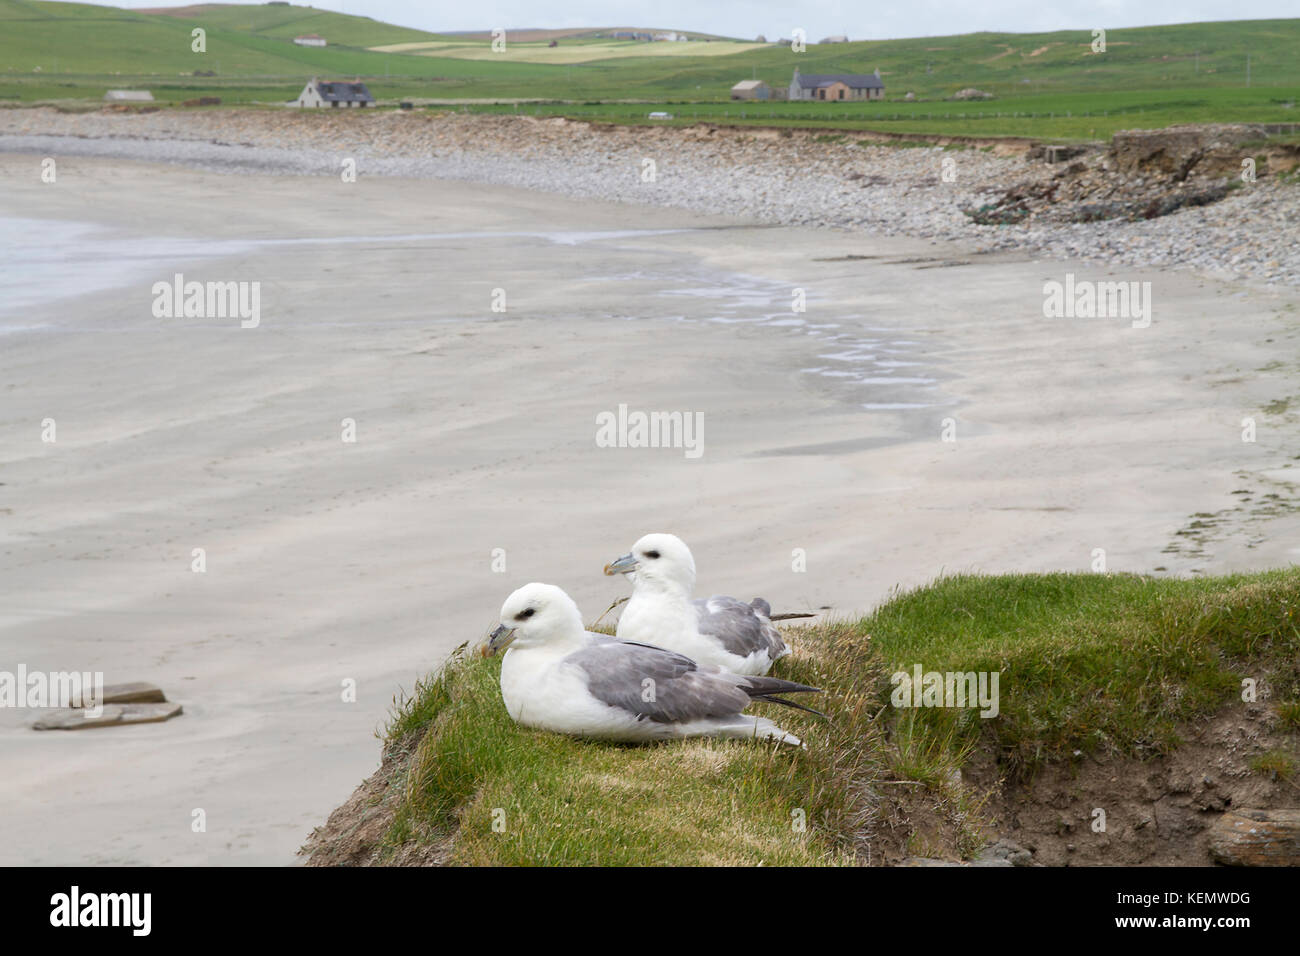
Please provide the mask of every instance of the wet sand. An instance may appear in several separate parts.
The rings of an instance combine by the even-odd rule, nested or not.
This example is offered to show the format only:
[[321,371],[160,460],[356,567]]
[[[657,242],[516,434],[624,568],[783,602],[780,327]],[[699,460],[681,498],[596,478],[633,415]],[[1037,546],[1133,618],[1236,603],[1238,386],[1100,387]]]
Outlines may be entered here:
[[[976,254],[957,245],[747,223],[679,211],[568,200],[535,192],[425,180],[224,175],[118,161],[65,159],[56,185],[41,184],[36,157],[0,155],[0,216],[103,225],[100,241],[148,241],[117,284],[0,314],[0,626],[1,668],[104,670],[107,681],[152,680],[185,706],[184,716],[160,725],[66,733],[29,731],[32,711],[0,710],[0,809],[7,824],[0,863],[291,863],[302,840],[378,763],[380,730],[394,694],[491,626],[504,595],[530,579],[563,585],[592,619],[626,588],[599,570],[646,530],[674,530],[692,545],[705,591],[767,597],[776,608],[865,612],[891,590],[957,571],[1087,570],[1102,547],[1110,570],[1186,574],[1282,566],[1296,557],[1295,414],[1288,410],[1297,335],[1296,297],[1189,276]],[[1155,308],[1149,329],[1118,319],[1044,319],[1043,283],[1065,276],[1150,281]],[[241,330],[238,319],[153,317],[151,286],[180,270],[188,280],[260,282],[261,325]],[[704,414],[703,450],[597,447],[596,415],[627,408]],[[1258,441],[1241,442],[1242,418],[1257,420]],[[207,573],[191,572],[192,548],[206,549]],[[57,420],[57,443],[40,441],[44,418]],[[197,241],[160,255],[157,238]],[[206,811],[207,832],[191,832],[193,809]],[[792,312],[793,289],[805,289],[807,312]],[[344,418],[356,420],[356,442],[341,441]],[[492,312],[494,289],[505,289],[507,312]],[[792,571],[793,549],[806,551],[806,572]],[[346,680],[356,680],[357,702],[341,700]]]

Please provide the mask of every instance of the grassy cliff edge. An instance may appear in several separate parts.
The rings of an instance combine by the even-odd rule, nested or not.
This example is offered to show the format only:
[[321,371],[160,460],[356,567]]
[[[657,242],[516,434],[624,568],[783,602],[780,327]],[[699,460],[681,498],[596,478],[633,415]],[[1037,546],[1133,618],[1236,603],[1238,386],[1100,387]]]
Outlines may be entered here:
[[[892,598],[864,619],[827,621],[786,631],[796,654],[776,665],[780,676],[820,686],[828,721],[784,710],[772,715],[807,742],[806,751],[754,742],[691,741],[645,746],[614,746],[518,728],[506,714],[497,682],[500,663],[462,651],[397,702],[385,735],[383,764],[303,847],[311,864],[628,865],[836,865],[896,863],[915,856],[965,860],[1008,830],[1051,863],[1064,851],[1062,828],[1076,844],[1098,833],[1070,810],[1033,814],[1034,789],[1046,780],[1080,794],[1079,814],[1098,801],[1113,808],[1114,854],[1094,838],[1078,862],[1199,861],[1198,836],[1225,805],[1294,806],[1300,803],[1295,770],[1300,741],[1300,568],[1183,581],[1117,574],[958,575]],[[926,672],[999,673],[997,717],[981,717],[978,707],[895,707],[893,674],[919,666]],[[1146,788],[1181,794],[1182,833],[1144,833],[1143,806],[1170,796],[1125,792],[1141,776]],[[1110,780],[1114,799],[1091,792]],[[1178,775],[1204,778],[1183,788]]]

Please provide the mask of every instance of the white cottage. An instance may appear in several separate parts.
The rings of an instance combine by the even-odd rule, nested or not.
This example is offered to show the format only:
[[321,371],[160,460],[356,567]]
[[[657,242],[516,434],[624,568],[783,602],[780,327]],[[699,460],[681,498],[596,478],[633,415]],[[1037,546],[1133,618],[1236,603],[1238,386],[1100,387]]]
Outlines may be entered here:
[[290,103],[291,106],[307,108],[330,107],[375,107],[375,100],[365,84],[358,81],[348,82],[326,82],[313,77],[296,100]]

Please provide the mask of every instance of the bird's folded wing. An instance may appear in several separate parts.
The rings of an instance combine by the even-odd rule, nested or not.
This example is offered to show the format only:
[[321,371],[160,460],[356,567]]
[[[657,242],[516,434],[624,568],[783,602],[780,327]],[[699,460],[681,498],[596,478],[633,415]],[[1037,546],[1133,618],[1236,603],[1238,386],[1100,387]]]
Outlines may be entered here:
[[727,596],[714,596],[707,599],[698,599],[693,602],[696,612],[698,633],[717,639],[727,651],[740,657],[747,657],[756,652],[766,650],[773,660],[786,648],[776,627],[759,615],[755,607]]
[[672,723],[739,714],[749,702],[749,695],[737,685],[738,679],[714,670],[702,671],[690,658],[659,647],[623,641],[597,641],[567,657],[565,662],[582,669],[590,694],[600,701],[645,719],[663,723]]

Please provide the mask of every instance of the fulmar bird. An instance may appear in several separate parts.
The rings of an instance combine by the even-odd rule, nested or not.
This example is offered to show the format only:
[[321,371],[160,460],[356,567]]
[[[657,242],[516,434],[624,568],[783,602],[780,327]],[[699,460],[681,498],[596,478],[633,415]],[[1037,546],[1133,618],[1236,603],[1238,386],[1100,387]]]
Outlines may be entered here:
[[500,681],[504,703],[511,718],[521,725],[572,735],[624,742],[641,742],[688,737],[767,738],[798,746],[801,741],[766,718],[741,713],[754,698],[805,710],[802,706],[770,695],[818,690],[786,680],[725,673],[668,650],[585,631],[577,605],[558,587],[533,582],[511,593],[502,607],[499,626],[492,632],[482,652],[488,656],[508,647],[502,663]]
[[759,597],[747,604],[726,595],[692,600],[696,573],[692,553],[682,540],[671,534],[658,533],[645,535],[634,544],[632,551],[604,567],[605,574],[634,573],[633,592],[617,624],[618,638],[658,645],[685,655],[702,664],[710,664],[736,674],[765,675],[774,661],[790,653],[772,620],[770,604]]

